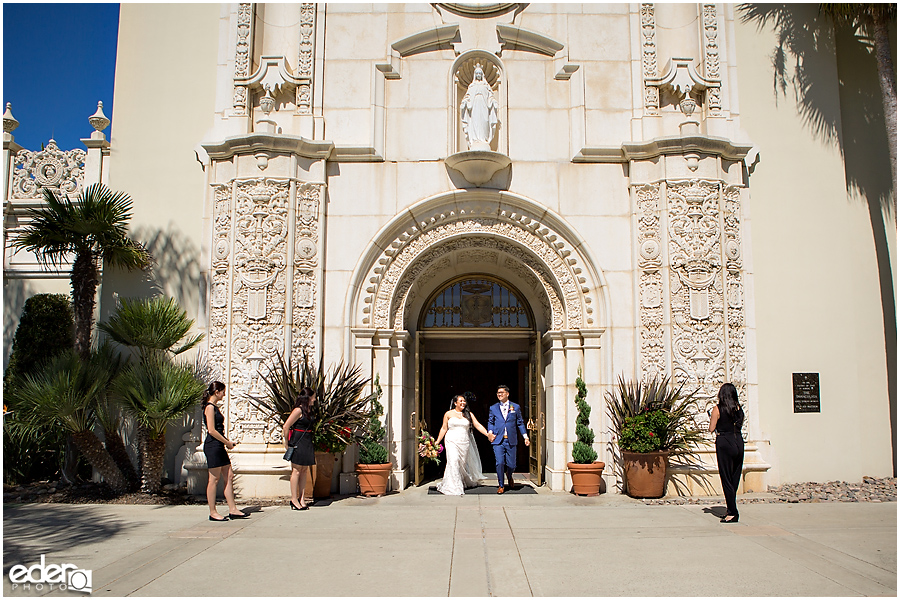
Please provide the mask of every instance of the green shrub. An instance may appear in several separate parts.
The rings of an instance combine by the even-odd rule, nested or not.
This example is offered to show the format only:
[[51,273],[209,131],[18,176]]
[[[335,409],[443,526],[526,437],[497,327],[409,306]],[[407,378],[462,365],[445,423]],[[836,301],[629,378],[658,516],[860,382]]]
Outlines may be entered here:
[[67,349],[74,347],[74,317],[69,298],[62,294],[37,294],[27,299],[24,305],[20,320],[13,339],[11,354],[4,378],[4,392],[14,379],[33,371],[41,363]]
[[574,444],[573,449],[573,462],[579,464],[591,464],[597,459],[598,455],[591,445],[594,441],[594,434],[592,430],[589,426],[589,420],[591,409],[585,399],[587,392],[586,385],[583,380],[581,367],[579,366],[576,381],[576,386],[578,390],[575,400],[576,405],[578,409],[578,414],[576,418],[576,433],[577,439]]
[[388,463],[388,452],[383,443],[386,433],[380,419],[383,414],[383,407],[378,400],[382,392],[377,373],[374,382],[375,394],[372,398],[372,409],[367,430],[360,441],[359,448],[359,464],[383,464]]
[[629,452],[643,453],[659,451],[665,440],[669,417],[663,410],[652,410],[626,419],[619,441],[620,448],[624,451]]
[[[10,389],[25,375],[32,373],[49,359],[74,346],[74,318],[69,298],[62,294],[37,294],[26,300],[13,340],[11,353],[3,383],[5,399],[11,398]],[[16,485],[36,481],[53,479],[59,474],[65,451],[66,433],[58,429],[20,421],[15,403],[7,400],[10,413],[4,420],[3,435],[3,474],[5,484]]]

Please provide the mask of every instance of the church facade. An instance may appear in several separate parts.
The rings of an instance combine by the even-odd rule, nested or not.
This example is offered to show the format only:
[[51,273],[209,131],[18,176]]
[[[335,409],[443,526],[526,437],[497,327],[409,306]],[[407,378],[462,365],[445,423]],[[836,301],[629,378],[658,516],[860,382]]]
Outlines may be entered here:
[[[173,295],[206,335],[204,353],[228,387],[224,413],[242,495],[284,495],[281,426],[250,401],[266,393],[261,377],[275,356],[355,363],[381,383],[394,490],[424,481],[415,439],[423,427],[436,434],[453,394],[472,391],[483,423],[498,384],[509,385],[535,443],[520,450],[519,472],[557,491],[571,488],[567,467],[575,437],[575,379],[582,375],[608,491],[620,485],[604,397],[620,379],[668,377],[712,406],[721,383],[734,382],[746,413],[744,491],[792,481],[849,480],[892,474],[896,330],[891,310],[895,223],[865,193],[884,184],[884,149],[873,143],[846,153],[840,141],[857,113],[845,95],[846,75],[855,70],[836,45],[805,63],[821,79],[820,99],[836,117],[835,136],[817,134],[792,99],[773,90],[772,54],[778,35],[725,4],[238,4],[213,5],[121,5],[112,132],[95,134],[79,156],[59,151],[54,164],[82,163],[66,172],[74,189],[99,180],[136,198],[132,230],[158,260],[151,278],[105,271],[99,300],[101,320],[114,313],[117,297]],[[7,132],[6,231],[12,231],[41,184],[36,166],[52,160],[19,150]],[[198,415],[173,434],[167,465],[170,477],[201,491],[205,475]],[[21,299],[39,290],[67,290],[67,279],[39,273],[27,256],[5,252],[6,324]],[[693,475],[718,485],[712,446],[700,452],[700,468],[683,468],[669,492],[702,493]],[[349,494],[355,489],[353,448],[340,457],[332,489]],[[851,177],[851,160],[877,166],[868,174]],[[816,20],[815,8],[796,6],[797,15]]]

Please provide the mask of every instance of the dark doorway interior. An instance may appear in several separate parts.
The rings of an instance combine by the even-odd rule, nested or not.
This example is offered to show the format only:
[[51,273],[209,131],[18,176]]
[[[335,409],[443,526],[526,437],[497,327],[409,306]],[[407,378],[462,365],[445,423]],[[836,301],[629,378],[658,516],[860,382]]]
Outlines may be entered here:
[[[468,406],[475,417],[487,430],[488,426],[488,412],[491,405],[497,402],[496,389],[499,384],[506,384],[510,389],[510,400],[520,405],[525,423],[529,417],[528,400],[524,397],[527,372],[527,360],[487,361],[448,361],[432,360],[429,365],[430,378],[426,399],[429,405],[428,429],[436,438],[441,428],[444,413],[450,408],[451,397],[469,391],[475,394],[477,400]],[[487,438],[476,431],[474,435],[482,461],[482,469],[486,477],[494,481],[496,471],[493,451]],[[516,472],[528,472],[528,449],[521,442],[518,447]],[[426,480],[443,477],[444,458],[442,454],[440,466],[430,464],[426,466]]]

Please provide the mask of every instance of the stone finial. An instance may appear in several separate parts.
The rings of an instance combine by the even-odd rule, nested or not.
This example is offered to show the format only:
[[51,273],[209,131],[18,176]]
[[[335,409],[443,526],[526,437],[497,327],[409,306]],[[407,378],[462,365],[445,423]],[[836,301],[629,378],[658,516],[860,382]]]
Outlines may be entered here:
[[102,101],[98,101],[98,107],[96,112],[89,118],[89,122],[94,129],[98,132],[102,132],[110,124],[110,120],[104,115],[102,108],[103,106]]
[[6,105],[6,110],[3,116],[3,129],[5,133],[10,133],[14,130],[19,126],[19,122],[15,119],[11,112],[11,103],[8,102]]

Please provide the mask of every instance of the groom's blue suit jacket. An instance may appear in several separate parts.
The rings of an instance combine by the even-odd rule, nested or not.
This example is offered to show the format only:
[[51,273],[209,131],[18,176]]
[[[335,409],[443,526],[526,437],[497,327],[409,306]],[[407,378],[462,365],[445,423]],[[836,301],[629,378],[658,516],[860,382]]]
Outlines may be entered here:
[[510,410],[508,410],[507,418],[504,419],[499,402],[492,405],[489,410],[488,425],[487,429],[495,434],[495,438],[492,444],[497,445],[502,443],[504,431],[506,432],[510,445],[517,445],[518,441],[517,429],[520,432],[523,438],[527,437],[527,430],[525,424],[519,405],[509,401]]

